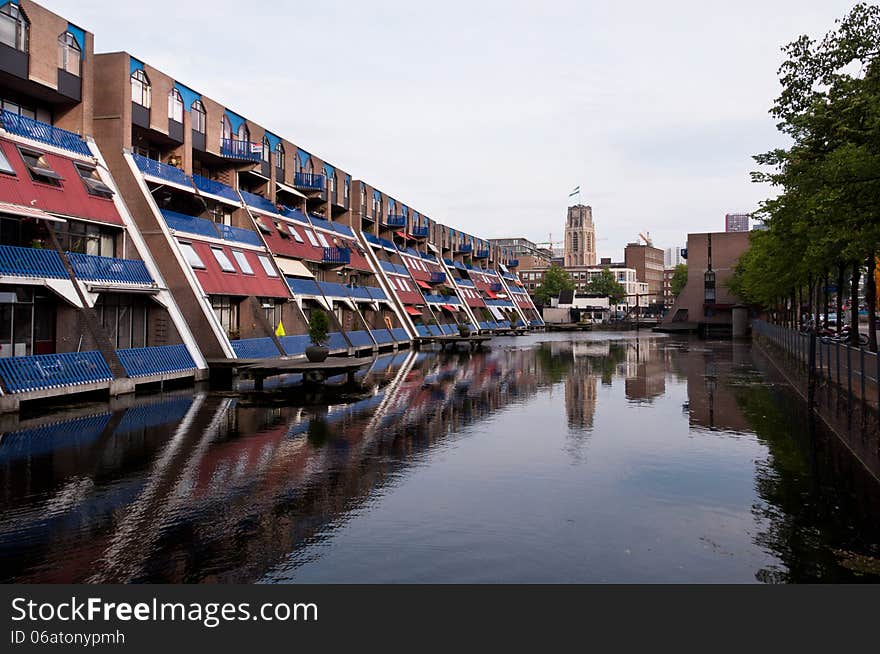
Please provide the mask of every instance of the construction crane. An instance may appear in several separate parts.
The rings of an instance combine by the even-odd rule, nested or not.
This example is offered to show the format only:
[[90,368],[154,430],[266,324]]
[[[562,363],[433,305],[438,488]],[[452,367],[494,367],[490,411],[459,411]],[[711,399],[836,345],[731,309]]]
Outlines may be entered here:
[[650,232],[645,232],[647,233],[639,233],[639,237],[643,240],[648,247],[653,247],[653,242],[650,236]]

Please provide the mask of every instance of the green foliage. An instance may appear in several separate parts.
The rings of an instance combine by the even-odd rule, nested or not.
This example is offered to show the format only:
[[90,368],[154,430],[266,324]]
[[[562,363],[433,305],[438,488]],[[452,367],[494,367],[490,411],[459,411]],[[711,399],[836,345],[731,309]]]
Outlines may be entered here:
[[675,267],[671,283],[671,290],[674,296],[678,296],[685,287],[687,283],[688,273],[688,266],[685,264],[679,264]]
[[590,280],[586,287],[586,292],[592,294],[608,297],[612,303],[620,302],[624,297],[626,293],[625,289],[615,278],[614,274],[609,269],[603,269],[600,273]]
[[552,264],[545,272],[542,283],[535,289],[534,293],[535,297],[539,299],[542,304],[549,305],[552,298],[557,298],[562,291],[567,291],[574,290],[575,286],[573,281],[567,272],[562,268]]
[[313,309],[310,314],[308,334],[313,345],[320,346],[326,343],[329,330],[329,319],[325,311],[318,309]]

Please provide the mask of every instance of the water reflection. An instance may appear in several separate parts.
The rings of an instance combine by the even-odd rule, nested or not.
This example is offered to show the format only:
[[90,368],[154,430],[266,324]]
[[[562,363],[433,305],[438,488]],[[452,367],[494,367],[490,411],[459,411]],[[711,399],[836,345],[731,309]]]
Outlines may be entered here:
[[139,399],[124,407],[79,409],[79,414],[31,419],[5,432],[0,447],[0,578],[28,582],[231,582],[311,580],[326,581],[785,581],[862,579],[842,551],[877,557],[877,488],[834,441],[804,421],[780,386],[771,383],[748,345],[594,335],[589,337],[498,339],[492,352],[447,354],[409,352],[381,357],[362,378],[363,391],[351,401],[328,404],[290,392],[267,401],[259,396],[177,395]]

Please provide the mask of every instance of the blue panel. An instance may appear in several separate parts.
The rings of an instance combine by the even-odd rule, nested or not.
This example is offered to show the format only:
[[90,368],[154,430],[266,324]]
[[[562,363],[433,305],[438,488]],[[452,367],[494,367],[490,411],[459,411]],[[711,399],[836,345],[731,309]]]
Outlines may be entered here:
[[375,300],[387,300],[387,296],[383,290],[379,288],[373,287],[367,287],[371,298]]
[[70,23],[68,23],[67,31],[73,35],[80,49],[81,55],[81,59],[84,59],[85,55],[85,32],[83,29],[76,26]]
[[33,458],[69,448],[86,445],[98,439],[104,431],[111,417],[110,412],[99,415],[84,417],[49,425],[4,434],[0,446],[0,463],[26,458]]
[[130,74],[133,74],[135,71],[144,69],[144,64],[140,61],[134,58],[135,57],[130,57]]
[[190,111],[192,106],[196,101],[201,99],[201,94],[177,82],[174,82],[174,88],[180,93],[184,103],[184,107],[185,111]]
[[309,153],[301,149],[297,149],[297,155],[299,159],[300,165],[303,169],[307,168],[307,164],[311,156]]
[[236,191],[231,187],[218,181],[209,179],[193,173],[192,179],[199,190],[205,193],[209,193],[221,197],[225,198],[240,204],[241,200]]
[[332,223],[333,229],[338,233],[346,235],[350,237],[354,237],[354,233],[350,227],[337,223]]
[[428,326],[422,325],[417,325],[416,328],[417,333],[419,336],[426,337],[430,336],[430,332],[427,327]]
[[300,222],[308,226],[309,222],[307,217],[301,210],[294,208],[287,208],[281,213],[284,217]]
[[344,285],[339,283],[327,282],[318,282],[318,285],[325,296],[334,297],[346,298],[350,297],[348,288]]
[[233,133],[237,133],[241,125],[246,122],[245,118],[227,109],[226,108],[225,114],[229,120],[232,128]]
[[321,293],[314,279],[306,279],[290,277],[287,277],[287,283],[293,293],[300,295],[319,296]]
[[342,334],[338,332],[335,332],[328,334],[328,346],[331,350],[335,350],[348,349],[349,347],[348,343]]
[[374,190],[373,195],[375,200],[379,201],[380,199],[381,201],[381,192],[378,190]]
[[310,337],[306,334],[302,335],[293,335],[282,337],[279,339],[286,354],[292,356],[304,354],[306,348],[311,344]]
[[400,341],[406,341],[410,340],[408,334],[405,329],[401,328],[396,328],[392,330],[392,334],[395,340]]
[[2,245],[0,249],[0,273],[13,276],[44,278],[68,279],[68,274],[57,251],[14,246]]
[[7,110],[2,110],[2,126],[5,130],[23,137],[35,140],[63,149],[78,153],[89,157],[93,156],[87,144],[80,135]]
[[429,325],[428,328],[432,336],[438,336],[442,335],[442,331],[440,329],[437,325]]
[[371,346],[374,344],[369,332],[367,331],[351,331],[346,334],[354,347],[364,347]]
[[245,359],[272,358],[281,356],[272,338],[266,337],[264,338],[243,339],[230,341],[237,358]]
[[325,175],[326,175],[328,179],[333,177],[335,173],[335,168],[331,165],[327,163],[324,163],[323,167]]
[[272,150],[274,151],[278,144],[281,143],[281,138],[275,135],[270,132],[266,131],[265,134],[266,139],[268,140]]
[[386,329],[371,330],[372,334],[377,343],[384,344],[393,342],[393,337],[391,333]]
[[129,408],[113,433],[122,434],[160,426],[181,420],[193,404],[193,397],[183,397]]
[[132,157],[138,167],[143,173],[184,186],[192,186],[191,180],[182,169],[149,158],[133,152]]
[[160,209],[162,214],[168,227],[173,230],[215,238],[220,238],[215,223],[206,219],[190,216],[169,210],[165,209]]
[[82,280],[112,282],[142,285],[150,285],[154,282],[143,261],[106,257],[68,252],[67,256],[77,278]]
[[129,377],[137,377],[165,373],[186,371],[195,369],[196,365],[184,344],[117,350],[118,356]]
[[44,389],[86,384],[111,380],[113,376],[102,354],[96,351],[0,358],[0,375],[10,393],[26,392]]

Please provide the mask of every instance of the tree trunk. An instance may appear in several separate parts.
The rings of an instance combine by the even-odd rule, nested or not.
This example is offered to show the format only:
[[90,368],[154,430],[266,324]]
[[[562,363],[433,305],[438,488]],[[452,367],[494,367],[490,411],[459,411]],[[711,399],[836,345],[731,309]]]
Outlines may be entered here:
[[824,324],[827,329],[829,309],[829,289],[831,281],[830,272],[826,272],[825,279],[825,285],[823,294],[824,296]]
[[836,331],[839,335],[842,329],[843,320],[842,316],[843,306],[843,298],[845,283],[845,265],[839,262],[837,272],[836,307]]
[[813,277],[811,274],[808,278],[808,282],[806,290],[807,298],[807,303],[806,312],[807,320],[811,320],[813,316],[814,300],[814,291],[815,289]]
[[859,284],[861,277],[861,267],[858,261],[853,266],[851,281],[851,295],[850,299],[851,311],[851,316],[850,325],[851,329],[850,336],[850,341],[854,346],[858,346],[859,324]]
[[871,351],[877,352],[876,313],[876,303],[877,293],[875,272],[876,268],[876,256],[874,252],[871,252],[868,258],[867,273],[865,288],[866,301],[868,314],[868,346]]

